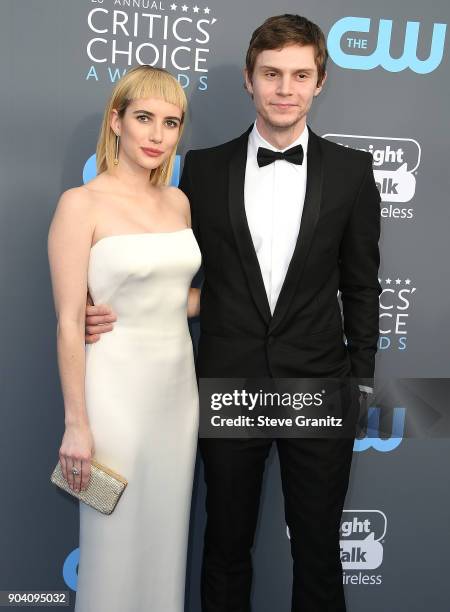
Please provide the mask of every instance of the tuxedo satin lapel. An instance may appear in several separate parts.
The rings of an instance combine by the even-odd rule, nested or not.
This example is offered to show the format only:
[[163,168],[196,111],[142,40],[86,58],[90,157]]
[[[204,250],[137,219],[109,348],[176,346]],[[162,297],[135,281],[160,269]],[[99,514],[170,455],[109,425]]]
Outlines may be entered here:
[[229,210],[231,223],[242,265],[245,272],[253,299],[263,319],[268,323],[271,316],[270,308],[267,297],[262,276],[245,213],[244,190],[248,137],[251,128],[241,136],[229,163]]
[[307,154],[307,180],[304,205],[299,232],[295,248],[278,298],[268,332],[272,333],[281,322],[287,312],[301,278],[306,260],[320,213],[323,175],[323,162],[319,139],[310,129]]

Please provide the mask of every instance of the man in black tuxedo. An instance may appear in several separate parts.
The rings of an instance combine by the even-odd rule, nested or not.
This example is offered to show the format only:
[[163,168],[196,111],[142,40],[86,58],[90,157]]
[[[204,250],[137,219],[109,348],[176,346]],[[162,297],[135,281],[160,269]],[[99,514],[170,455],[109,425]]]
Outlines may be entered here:
[[[213,378],[272,378],[357,377],[363,391],[370,391],[378,339],[380,198],[373,176],[371,154],[339,146],[318,136],[306,126],[307,112],[325,82],[327,54],[323,33],[315,24],[294,14],[269,18],[253,34],[246,57],[245,82],[256,108],[256,122],[241,136],[217,147],[187,152],[180,187],[190,199],[193,229],[203,255],[204,280],[201,292],[200,337],[197,362],[197,376]],[[347,489],[353,449],[353,438],[277,439],[277,443],[294,566],[292,610],[296,612],[345,612],[339,546],[339,525]],[[249,612],[252,572],[251,556],[265,462],[273,440],[265,438],[248,440],[202,438],[199,443],[205,467],[207,519],[202,576],[202,612]],[[338,290],[342,298],[343,319],[338,300]]]

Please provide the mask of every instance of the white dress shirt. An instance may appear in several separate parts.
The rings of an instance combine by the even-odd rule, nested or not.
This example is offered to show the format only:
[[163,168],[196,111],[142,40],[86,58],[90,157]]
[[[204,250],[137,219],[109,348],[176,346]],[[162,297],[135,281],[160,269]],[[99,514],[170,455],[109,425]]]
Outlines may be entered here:
[[257,164],[257,151],[260,146],[275,151],[280,151],[264,139],[259,133],[255,123],[249,136],[248,143],[244,194],[246,216],[260,267],[272,315],[295,247],[299,231],[305,197],[307,160],[308,130],[306,125],[300,137],[283,150],[302,144],[304,153],[303,165],[297,165],[284,160],[277,160],[261,168]]
[[[301,144],[304,152],[303,164],[297,165],[281,159],[259,168],[257,161],[257,153],[259,146],[275,151],[281,151],[264,139],[259,132],[255,123],[249,135],[248,142],[244,192],[245,211],[250,232],[258,260],[271,312],[273,314],[297,240],[303,211],[306,188],[307,167],[308,129],[306,125],[299,137],[281,152]],[[372,393],[372,388],[360,385],[360,390]]]

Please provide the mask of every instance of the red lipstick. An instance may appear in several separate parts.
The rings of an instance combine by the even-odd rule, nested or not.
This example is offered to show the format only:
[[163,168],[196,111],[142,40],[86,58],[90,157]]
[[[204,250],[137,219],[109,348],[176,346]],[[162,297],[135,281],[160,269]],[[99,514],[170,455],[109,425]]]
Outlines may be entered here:
[[147,148],[141,147],[142,151],[148,156],[151,157],[157,157],[163,154],[163,151],[153,148]]

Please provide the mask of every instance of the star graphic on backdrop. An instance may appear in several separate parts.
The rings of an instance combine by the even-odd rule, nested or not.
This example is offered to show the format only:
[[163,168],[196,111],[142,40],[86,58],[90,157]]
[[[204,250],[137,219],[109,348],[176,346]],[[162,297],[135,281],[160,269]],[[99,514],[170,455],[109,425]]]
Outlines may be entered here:
[[200,12],[199,11],[199,7],[198,6],[194,6],[193,8],[193,12],[196,13]]
[[397,285],[401,284],[401,279],[397,278],[395,282],[396,282]]
[[173,5],[172,3],[170,7],[171,9],[171,10],[175,11],[177,8],[177,6],[174,2]]
[[408,279],[405,279],[405,284],[408,285],[412,282],[411,281],[408,277]]
[[182,8],[182,10],[183,12],[187,12],[188,8],[188,7],[187,5],[183,5]]
[[385,280],[386,284],[391,284],[391,280],[392,279],[388,278]]
[[204,9],[204,13],[207,14],[211,13],[210,12],[210,8],[209,7],[205,7]]

